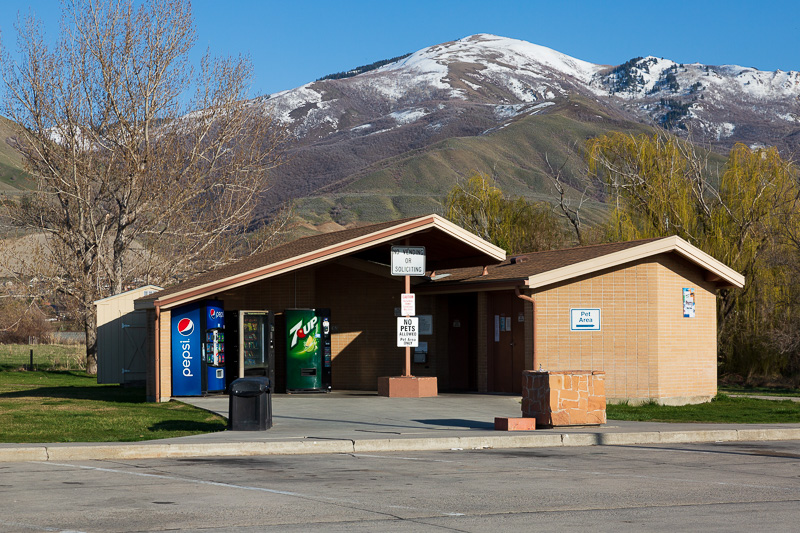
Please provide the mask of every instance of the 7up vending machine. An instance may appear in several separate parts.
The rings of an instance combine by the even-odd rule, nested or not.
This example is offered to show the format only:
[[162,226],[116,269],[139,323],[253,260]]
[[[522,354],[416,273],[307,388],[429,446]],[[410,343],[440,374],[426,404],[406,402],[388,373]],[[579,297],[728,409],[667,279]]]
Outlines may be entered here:
[[331,356],[330,311],[326,309],[286,309],[285,313],[286,331],[286,392],[329,392],[331,388]]

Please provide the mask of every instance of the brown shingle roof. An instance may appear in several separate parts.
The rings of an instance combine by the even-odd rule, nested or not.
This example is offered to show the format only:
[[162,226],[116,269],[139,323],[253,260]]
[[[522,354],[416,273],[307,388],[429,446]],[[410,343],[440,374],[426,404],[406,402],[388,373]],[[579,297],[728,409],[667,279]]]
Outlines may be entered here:
[[172,306],[271,276],[352,253],[370,253],[368,260],[389,261],[391,243],[416,243],[429,244],[428,259],[433,265],[448,266],[494,263],[505,259],[505,251],[475,236],[437,215],[426,215],[302,238],[218,269],[204,273],[137,301],[146,306],[150,303],[161,306]]
[[296,240],[241,260],[212,271],[206,272],[139,300],[152,300],[161,299],[180,292],[251,271],[267,265],[278,263],[310,252],[331,246],[400,224],[415,219],[410,218],[387,222],[305,237]]
[[706,279],[714,282],[718,288],[744,286],[744,277],[717,260],[677,236],[664,237],[530,253],[512,257],[494,266],[487,266],[485,276],[482,268],[472,267],[437,271],[435,280],[420,286],[421,291],[439,291],[460,290],[465,285],[473,285],[477,291],[481,283],[496,289],[499,284],[526,285],[530,288],[542,287],[558,282],[601,271],[638,260],[666,253],[675,253],[706,271]]
[[440,278],[440,281],[431,281],[438,286],[453,283],[473,282],[477,283],[502,281],[523,280],[535,275],[583,262],[655,241],[661,238],[651,238],[624,242],[586,246],[521,254],[507,258],[503,263],[487,267],[487,275],[482,275],[483,268],[465,268],[437,271],[437,278],[445,273],[450,276]]

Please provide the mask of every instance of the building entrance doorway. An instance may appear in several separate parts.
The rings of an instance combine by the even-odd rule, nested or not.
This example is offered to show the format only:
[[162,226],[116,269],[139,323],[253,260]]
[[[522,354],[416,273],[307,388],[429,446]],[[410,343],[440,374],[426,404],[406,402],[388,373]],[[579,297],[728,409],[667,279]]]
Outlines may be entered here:
[[511,291],[487,293],[488,314],[487,334],[488,348],[488,388],[489,392],[521,393],[521,381],[524,368],[524,330],[525,326],[524,313],[524,302]]
[[477,330],[476,326],[477,308],[477,293],[463,293],[448,296],[448,378],[447,389],[453,391],[477,391]]

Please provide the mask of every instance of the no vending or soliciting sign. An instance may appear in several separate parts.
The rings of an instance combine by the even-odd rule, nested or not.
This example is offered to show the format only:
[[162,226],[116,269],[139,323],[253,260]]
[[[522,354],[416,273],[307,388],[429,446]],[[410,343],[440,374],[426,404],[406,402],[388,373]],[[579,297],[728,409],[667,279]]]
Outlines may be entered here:
[[424,276],[426,269],[426,251],[424,246],[412,247],[414,246],[392,246],[391,251],[391,275],[400,276]]

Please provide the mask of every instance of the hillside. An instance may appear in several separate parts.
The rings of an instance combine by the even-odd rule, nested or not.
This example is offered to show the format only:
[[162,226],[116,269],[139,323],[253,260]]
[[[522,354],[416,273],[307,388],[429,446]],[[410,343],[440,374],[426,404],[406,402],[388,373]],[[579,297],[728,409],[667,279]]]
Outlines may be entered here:
[[30,189],[34,184],[30,181],[28,173],[24,171],[22,158],[20,154],[13,146],[13,140],[16,135],[16,125],[4,117],[0,117],[0,191],[13,192],[22,189]]
[[[611,118],[582,98],[570,98],[548,109],[548,113],[522,116],[502,127],[477,136],[451,138],[380,161],[351,176],[333,183],[317,194],[304,197],[298,201],[298,215],[311,226],[334,222],[339,225],[378,221],[441,211],[443,198],[456,183],[477,172],[495,177],[499,186],[508,194],[523,196],[533,200],[555,201],[557,196],[550,177],[552,173],[547,161],[557,170],[566,162],[562,172],[571,197],[577,201],[586,186],[585,140],[614,130],[635,133],[653,131],[640,124]],[[605,208],[596,191],[589,191],[593,196],[584,206],[583,213],[589,221],[599,221]]]
[[[269,95],[253,101],[282,121],[296,139],[287,151],[287,162],[273,171],[273,185],[260,210],[265,217],[285,202],[294,202],[305,232],[324,231],[347,225],[384,220],[440,210],[441,200],[453,184],[477,171],[494,176],[507,193],[537,199],[554,199],[545,156],[558,168],[567,160],[564,175],[573,195],[579,195],[585,188],[584,140],[612,130],[639,132],[661,127],[724,155],[736,142],[754,146],[776,146],[790,159],[800,148],[800,72],[767,72],[731,65],[678,64],[665,58],[638,57],[617,66],[592,64],[533,43],[485,34],[480,34],[426,48],[394,61],[384,61],[329,76],[297,88]],[[596,194],[586,211],[590,218],[598,219],[602,212],[602,198]],[[12,154],[2,162],[17,170]]]

